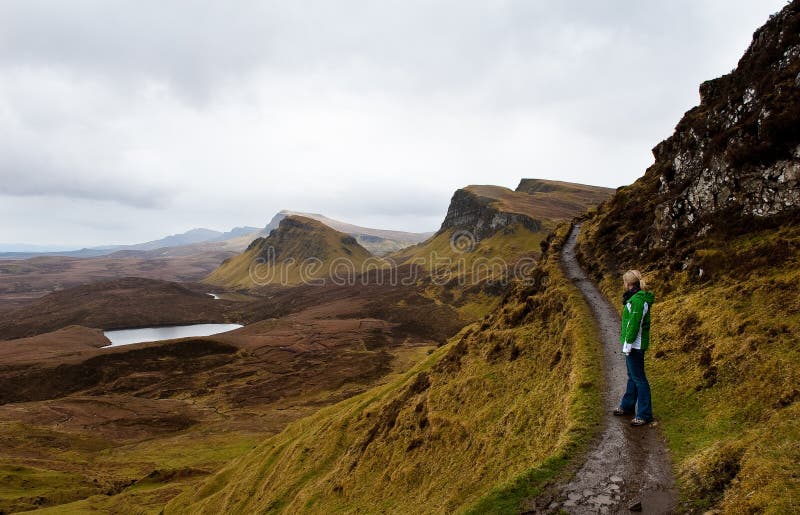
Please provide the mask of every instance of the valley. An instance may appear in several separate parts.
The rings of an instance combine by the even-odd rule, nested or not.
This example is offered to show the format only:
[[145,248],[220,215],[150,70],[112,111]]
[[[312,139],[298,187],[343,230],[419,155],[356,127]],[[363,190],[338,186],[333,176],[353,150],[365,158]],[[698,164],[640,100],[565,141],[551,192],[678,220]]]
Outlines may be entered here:
[[[349,235],[302,215],[282,213],[267,238],[258,237],[238,256],[219,255],[221,266],[202,277],[200,268],[187,276],[169,275],[184,266],[189,251],[173,247],[163,259],[164,266],[136,268],[147,260],[119,254],[92,258],[63,258],[63,264],[47,268],[53,256],[1,262],[13,273],[6,277],[7,290],[26,288],[19,280],[27,274],[39,281],[27,287],[55,290],[15,304],[9,302],[0,321],[0,414],[1,463],[16,488],[0,491],[0,510],[9,511],[38,508],[69,511],[158,509],[171,499],[297,419],[401,378],[470,322],[489,312],[499,301],[515,262],[539,258],[540,244],[559,219],[544,219],[530,201],[504,222],[481,232],[485,239],[473,242],[480,255],[507,259],[510,269],[466,281],[456,270],[444,285],[436,285],[436,271],[401,254],[376,257]],[[102,331],[189,324],[238,324],[243,327],[218,334],[112,346]],[[308,278],[290,266],[289,280],[255,283],[249,268],[269,249],[277,263],[301,263],[310,257],[325,264],[346,258],[352,274],[344,281],[333,281],[330,268]],[[500,204],[489,213],[466,214],[412,251],[418,256],[429,255],[444,244],[454,259],[463,252],[448,243],[454,230],[468,231],[484,217],[506,212]],[[490,190],[488,195],[526,197],[530,194]],[[495,200],[484,195],[476,207]]]

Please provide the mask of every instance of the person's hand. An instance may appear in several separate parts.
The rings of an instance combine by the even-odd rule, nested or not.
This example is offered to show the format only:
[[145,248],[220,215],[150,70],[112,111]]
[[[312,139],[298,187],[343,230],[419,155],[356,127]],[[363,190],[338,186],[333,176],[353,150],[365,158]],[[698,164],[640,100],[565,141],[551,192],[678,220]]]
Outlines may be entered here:
[[630,353],[632,346],[632,344],[630,343],[625,343],[623,346],[623,354],[627,355]]

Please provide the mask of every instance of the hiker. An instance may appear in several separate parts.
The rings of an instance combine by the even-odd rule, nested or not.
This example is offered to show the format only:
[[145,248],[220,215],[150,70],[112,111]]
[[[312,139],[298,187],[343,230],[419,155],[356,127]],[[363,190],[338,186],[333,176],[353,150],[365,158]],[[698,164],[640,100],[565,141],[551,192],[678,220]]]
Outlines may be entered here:
[[646,283],[639,271],[635,270],[628,270],[623,276],[624,291],[620,342],[622,346],[622,351],[625,355],[628,379],[626,391],[621,400],[620,406],[613,411],[614,415],[620,416],[629,415],[636,415],[631,421],[632,426],[641,426],[649,423],[653,420],[650,388],[644,369],[644,356],[649,344],[651,309],[654,299],[653,293],[646,290]]

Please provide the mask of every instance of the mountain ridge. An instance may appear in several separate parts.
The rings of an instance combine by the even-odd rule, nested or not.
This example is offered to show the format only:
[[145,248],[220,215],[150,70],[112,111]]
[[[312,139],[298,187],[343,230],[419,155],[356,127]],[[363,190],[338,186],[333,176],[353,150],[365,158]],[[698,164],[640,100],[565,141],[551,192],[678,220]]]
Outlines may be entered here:
[[256,227],[243,226],[234,228],[225,232],[204,228],[194,228],[181,233],[172,234],[158,239],[136,244],[105,245],[72,250],[64,250],[30,251],[20,250],[8,252],[0,252],[0,259],[24,259],[43,256],[86,257],[96,257],[109,255],[121,251],[145,252],[161,249],[179,247],[216,242],[222,242],[257,233],[260,229]]

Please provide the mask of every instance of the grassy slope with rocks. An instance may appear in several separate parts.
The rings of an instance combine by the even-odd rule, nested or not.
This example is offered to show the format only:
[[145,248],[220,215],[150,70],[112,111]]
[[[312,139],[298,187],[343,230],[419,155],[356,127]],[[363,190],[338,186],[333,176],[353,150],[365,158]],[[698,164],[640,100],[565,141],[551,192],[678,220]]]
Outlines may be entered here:
[[649,278],[656,295],[648,369],[654,392],[654,407],[671,449],[686,510],[717,508],[727,513],[788,513],[800,511],[800,359],[800,271],[800,219],[798,176],[800,54],[800,2],[793,1],[755,33],[751,47],[731,74],[702,85],[702,104],[688,112],[672,137],[655,148],[656,162],[639,181],[623,189],[584,224],[580,240],[581,260],[616,306],[622,274],[626,268],[641,268]]
[[[518,224],[511,224],[477,243],[471,252],[455,251],[451,241],[456,229],[446,229],[422,244],[412,247],[392,256],[396,263],[403,265],[415,264],[421,267],[422,273],[434,279],[426,282],[427,295],[453,306],[468,320],[475,320],[487,314],[496,307],[503,289],[503,283],[511,280],[515,271],[523,271],[526,267],[523,258],[538,259],[540,245],[547,235],[545,231],[533,232]],[[531,249],[537,249],[532,255]]]
[[380,511],[390,513],[514,512],[560,469],[570,456],[585,443],[597,421],[599,351],[590,310],[576,289],[566,280],[556,259],[551,259],[532,272],[528,283],[516,283],[493,313],[464,330],[399,379],[332,406],[296,423],[228,466],[195,491],[182,494],[167,506],[165,513],[208,513]]
[[[722,235],[708,237],[691,244],[695,267],[680,271],[641,259],[629,262],[629,266],[642,266],[656,294],[648,371],[654,391],[654,410],[667,437],[687,506],[699,508],[718,506],[729,512],[753,512],[788,513],[800,507],[800,478],[796,467],[800,460],[800,391],[800,351],[797,344],[800,333],[800,306],[796,292],[800,290],[800,231],[796,226],[750,232],[739,236]],[[602,271],[601,288],[611,300],[618,297],[621,268]],[[584,259],[589,261],[594,248],[590,243],[601,220],[585,224]],[[699,268],[704,270],[704,278],[698,278]]]

